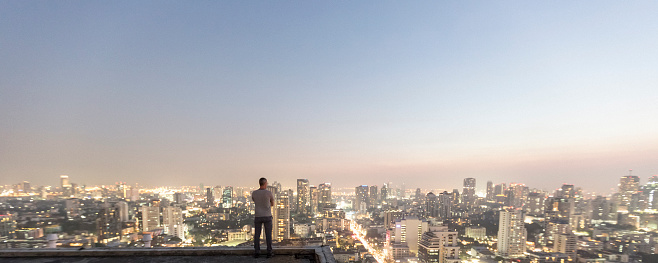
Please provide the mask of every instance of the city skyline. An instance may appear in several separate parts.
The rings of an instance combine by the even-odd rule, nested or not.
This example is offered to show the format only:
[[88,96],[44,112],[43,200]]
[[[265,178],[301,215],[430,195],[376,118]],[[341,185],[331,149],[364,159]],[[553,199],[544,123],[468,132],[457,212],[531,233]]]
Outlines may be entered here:
[[[468,196],[467,189],[475,185],[473,194],[479,198],[487,198],[494,193],[494,187],[518,185],[530,189],[542,191],[550,193],[554,191],[559,191],[566,186],[579,189],[584,195],[591,196],[597,196],[601,195],[610,197],[617,193],[624,192],[619,189],[626,185],[626,180],[637,180],[634,187],[629,188],[634,189],[640,185],[650,184],[657,180],[658,175],[649,176],[645,178],[634,173],[631,168],[626,175],[620,176],[616,181],[606,182],[615,185],[609,189],[609,192],[599,192],[588,189],[587,185],[579,185],[568,182],[555,183],[555,185],[549,185],[537,186],[529,185],[521,181],[516,182],[500,181],[494,181],[484,178],[480,179],[476,178],[463,178],[463,190],[461,186],[448,186],[442,187],[430,185],[415,186],[388,180],[375,183],[362,183],[356,186],[357,189],[361,187],[374,187],[376,193],[378,186],[386,186],[393,189],[399,189],[412,196],[419,190],[429,192],[433,192],[438,195],[442,191],[459,191],[463,194],[462,198]],[[173,189],[194,188],[201,187],[210,189],[214,187],[220,187],[237,188],[250,191],[258,188],[258,185],[252,184],[248,185],[232,184],[231,181],[215,182],[200,182],[196,184],[169,185],[156,183],[146,184],[131,182],[119,181],[106,184],[88,184],[84,182],[77,182],[75,176],[72,180],[69,175],[60,175],[57,179],[57,183],[32,182],[25,180],[14,183],[3,185],[10,189],[12,185],[18,185],[27,184],[33,187],[39,187],[46,186],[58,188],[75,186],[98,187],[125,186],[143,188],[169,188]],[[291,182],[279,181],[269,178],[272,183],[278,185],[279,188],[297,192],[300,188],[299,184],[300,180],[307,183],[305,185],[317,189],[326,184],[336,192],[357,194],[354,185],[343,185],[329,181],[317,181],[307,178],[299,178],[295,179]],[[297,207],[298,199],[295,198],[294,207]],[[373,190],[366,189],[367,191],[372,192]],[[469,180],[468,186],[467,188],[467,180]]]
[[478,193],[486,181],[516,183],[551,190],[566,182],[597,193],[614,193],[619,179],[631,168],[643,183],[658,172],[658,124],[652,121],[658,114],[658,71],[657,2],[620,3],[615,1],[524,3],[407,3],[385,2],[333,3],[201,3],[195,6],[180,2],[60,2],[0,1],[0,150],[0,185],[11,185],[26,181],[55,183],[59,175],[68,174],[79,183],[98,185],[124,181],[143,184],[177,185],[231,181],[231,185],[251,186],[261,176],[290,185],[298,178],[307,178],[315,185],[325,181],[346,188],[366,183],[405,182],[409,188],[429,186],[461,189],[463,178],[478,178]]
[[[657,232],[658,226],[658,175],[652,176],[645,184],[629,170],[629,175],[619,177],[617,191],[610,196],[591,195],[578,186],[566,183],[553,191],[535,189],[521,183],[500,183],[486,182],[486,195],[475,195],[477,178],[463,178],[463,188],[435,193],[386,182],[379,188],[375,185],[358,185],[350,192],[342,192],[327,182],[314,186],[308,178],[298,178],[292,187],[273,181],[266,185],[274,199],[271,208],[274,251],[284,247],[328,246],[337,263],[365,262],[369,263],[416,262],[428,263],[575,262],[591,260],[617,262],[655,262],[658,246]],[[186,247],[242,247],[255,245],[257,233],[253,227],[257,199],[250,198],[257,190],[227,185],[203,185],[174,188],[130,185],[125,182],[110,185],[86,187],[77,183],[71,175],[59,175],[59,186],[45,187],[27,182],[2,187],[0,198],[0,249],[24,249],[57,248],[90,251],[102,246],[104,250],[119,248],[131,250],[156,248],[176,250]]]

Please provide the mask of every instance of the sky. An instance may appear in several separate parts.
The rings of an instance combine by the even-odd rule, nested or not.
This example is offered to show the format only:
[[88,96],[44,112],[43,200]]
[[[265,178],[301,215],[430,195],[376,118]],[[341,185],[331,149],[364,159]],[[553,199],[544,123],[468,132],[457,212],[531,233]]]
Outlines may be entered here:
[[0,1],[0,184],[13,184],[26,180],[35,185],[57,185],[59,174],[68,174],[73,182],[90,185],[121,181],[146,185],[253,185],[261,175],[293,188],[296,178],[308,178],[311,184],[330,182],[337,187],[351,187],[363,184],[404,183],[407,188],[440,189],[460,188],[464,177],[475,177],[481,189],[487,181],[524,183],[530,187],[551,190],[567,182],[592,192],[609,193],[616,188],[619,178],[632,171],[644,182],[658,171],[658,1],[640,1],[278,1]]

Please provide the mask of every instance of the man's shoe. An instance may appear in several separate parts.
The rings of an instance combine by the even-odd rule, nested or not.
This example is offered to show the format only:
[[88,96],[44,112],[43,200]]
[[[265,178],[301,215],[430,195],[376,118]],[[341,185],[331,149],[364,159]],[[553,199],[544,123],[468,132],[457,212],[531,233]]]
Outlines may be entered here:
[[266,257],[269,258],[273,257],[275,255],[271,252],[269,252]]

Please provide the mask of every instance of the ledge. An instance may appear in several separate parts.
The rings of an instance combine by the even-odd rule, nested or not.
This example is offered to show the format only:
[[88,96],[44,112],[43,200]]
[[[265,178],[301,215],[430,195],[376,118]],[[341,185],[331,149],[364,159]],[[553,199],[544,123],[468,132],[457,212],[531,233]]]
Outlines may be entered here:
[[[237,258],[248,257],[252,257],[254,249],[250,247],[238,248],[212,247],[186,247],[182,248],[105,248],[79,249],[63,248],[49,249],[45,248],[35,249],[6,249],[0,250],[0,261],[15,259],[20,259],[21,262],[37,261],[47,258],[57,258],[65,262],[75,262],[85,258],[101,258],[122,257],[126,258],[135,257],[156,257],[171,258],[172,262],[176,262],[176,257],[219,257],[230,262],[234,257],[236,262],[241,261]],[[336,263],[331,250],[327,245],[322,247],[274,247],[275,258],[282,257],[281,260],[297,259],[308,262],[327,263]],[[128,263],[133,261],[127,261],[122,258],[123,263]]]

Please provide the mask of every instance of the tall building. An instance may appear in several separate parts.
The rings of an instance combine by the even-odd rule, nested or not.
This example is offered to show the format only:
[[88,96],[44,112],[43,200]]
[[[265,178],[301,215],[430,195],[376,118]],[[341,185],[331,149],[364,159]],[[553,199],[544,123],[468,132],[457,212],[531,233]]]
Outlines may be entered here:
[[631,203],[633,195],[637,193],[639,190],[640,181],[638,176],[628,175],[629,176],[624,176],[620,178],[619,189],[619,209],[627,211]]
[[292,189],[288,189],[286,190],[282,190],[281,193],[286,192],[289,200],[288,202],[289,206],[289,209],[291,212],[294,211],[295,207],[295,205],[297,201],[294,190]]
[[178,192],[176,193],[174,193],[174,201],[175,203],[179,203],[180,204],[185,202],[185,197],[184,193]]
[[297,197],[296,208],[298,213],[303,214],[309,214],[310,212],[309,188],[310,187],[308,179],[297,179]]
[[80,199],[74,198],[69,198],[71,199],[66,199],[64,203],[64,207],[66,212],[66,218],[70,220],[72,220],[75,218],[80,217]]
[[276,207],[275,206],[276,213],[273,213],[273,218],[275,219],[273,226],[273,238],[279,241],[290,238],[290,227],[291,229],[290,220],[290,200],[289,196],[290,191],[281,191],[276,199],[275,203]]
[[233,187],[229,186],[228,186],[224,188],[222,195],[222,207],[225,208],[231,208],[233,205]]
[[319,198],[318,202],[320,207],[322,207],[319,209],[323,209],[326,207],[330,206],[332,202],[331,188],[331,184],[329,183],[323,183],[318,186],[319,194]]
[[0,214],[0,237],[3,238],[13,238],[15,233],[16,227],[16,221],[11,214]]
[[438,199],[437,197],[434,193],[430,192],[426,194],[426,201],[425,214],[429,217],[435,218],[439,216],[439,208]]
[[560,189],[557,190],[555,194],[555,197],[571,198],[575,198],[576,194],[576,190],[573,184],[563,184]]
[[373,207],[377,206],[379,200],[378,195],[379,197],[378,190],[378,189],[376,185],[372,185],[371,187],[370,185],[370,194],[369,192],[370,205]]
[[507,191],[507,188],[505,183],[501,183],[494,186],[494,194],[495,196],[500,195],[505,195]]
[[459,244],[458,233],[455,231],[449,231],[447,227],[443,226],[439,227],[430,227],[430,231],[423,233],[418,248],[418,258],[421,263],[460,263],[459,254]]
[[213,206],[214,202],[214,197],[213,192],[211,188],[206,188],[206,202],[209,206]]
[[220,199],[221,202],[221,198],[223,195],[223,187],[219,186],[221,185],[217,185],[213,188],[212,189],[212,195],[213,199]]
[[355,211],[365,212],[368,207],[369,201],[368,199],[369,189],[367,185],[360,185],[362,186],[357,186],[355,189],[355,198],[352,209]]
[[318,187],[312,186],[311,185],[309,189],[310,203],[310,210],[312,214],[317,214],[319,211],[319,192]]
[[126,199],[129,198],[128,189],[129,189],[126,183],[124,182],[117,182],[116,187],[117,193],[117,197],[120,198]]
[[458,190],[459,189],[453,189],[452,195],[451,198],[453,205],[455,208],[459,207],[461,198],[460,199],[460,194]]
[[644,209],[650,209],[648,210],[658,211],[658,176],[653,176],[645,185],[641,187],[640,191],[643,196],[644,203]]
[[118,211],[119,217],[121,222],[126,222],[130,220],[129,210],[129,206],[127,202],[121,201],[119,202],[117,202],[116,206]]
[[384,215],[384,224],[385,228],[394,227],[395,222],[402,219],[404,214],[402,211],[398,210],[393,210],[391,211],[386,211]]
[[160,206],[149,206],[145,205],[140,207],[141,217],[142,231],[147,232],[160,228]]
[[438,217],[442,219],[452,218],[452,208],[453,204],[452,197],[454,195],[446,191],[443,192],[438,195]]
[[522,257],[526,250],[527,229],[524,226],[524,215],[521,209],[516,210],[500,211],[498,235],[498,249],[496,254],[499,256],[512,258],[517,257]]
[[32,192],[32,188],[30,183],[27,181],[23,181],[22,185],[22,189],[24,193],[28,193]]
[[463,181],[462,202],[465,208],[470,211],[470,210],[474,208],[477,198],[475,194],[476,183],[476,179],[474,178],[465,178]]
[[181,207],[175,206],[168,206],[163,208],[162,216],[162,223],[165,233],[176,236],[184,240],[185,238],[185,234],[187,230],[187,225],[185,224]]
[[389,198],[391,194],[390,193],[389,185],[388,184],[384,184],[381,189],[380,194],[380,200],[385,201]]
[[409,247],[409,251],[415,255],[418,253],[418,244],[420,240],[423,233],[427,232],[429,228],[429,224],[427,221],[419,219],[415,217],[407,217],[407,218],[395,221],[394,228],[392,234],[394,236],[390,237],[390,242],[397,244],[405,244]]
[[596,196],[591,202],[591,212],[590,217],[592,221],[600,222],[603,221],[617,221],[617,209],[616,202],[609,200],[603,196]]
[[527,203],[525,209],[528,215],[537,216],[542,216],[544,215],[546,196],[544,193],[540,192],[531,192],[530,194],[529,192],[527,199]]
[[492,181],[487,181],[486,194],[486,201],[489,202],[494,201],[495,197],[494,190],[494,186]]
[[529,192],[529,188],[527,187],[523,184],[515,183],[511,183],[509,187],[506,195],[507,199],[506,205],[511,206],[515,208],[520,208],[524,207],[527,196]]
[[574,213],[575,206],[574,205],[574,199],[557,197],[547,198],[545,211],[547,220],[557,219],[569,222],[569,221]]
[[275,198],[275,206],[272,207],[273,227],[272,231],[273,235],[273,240],[281,241],[281,240],[290,238],[290,218],[291,204],[289,195],[291,194],[291,191],[285,190],[281,190],[279,185],[267,186],[267,190],[270,191]]
[[121,227],[122,225],[119,216],[119,214],[116,207],[107,206],[109,207],[104,207],[99,211],[98,216],[96,220],[96,224],[98,233],[98,243],[106,243],[110,239],[121,235]]
[[69,176],[67,175],[60,175],[61,187],[64,188],[70,188],[71,186],[70,182],[69,181]]

